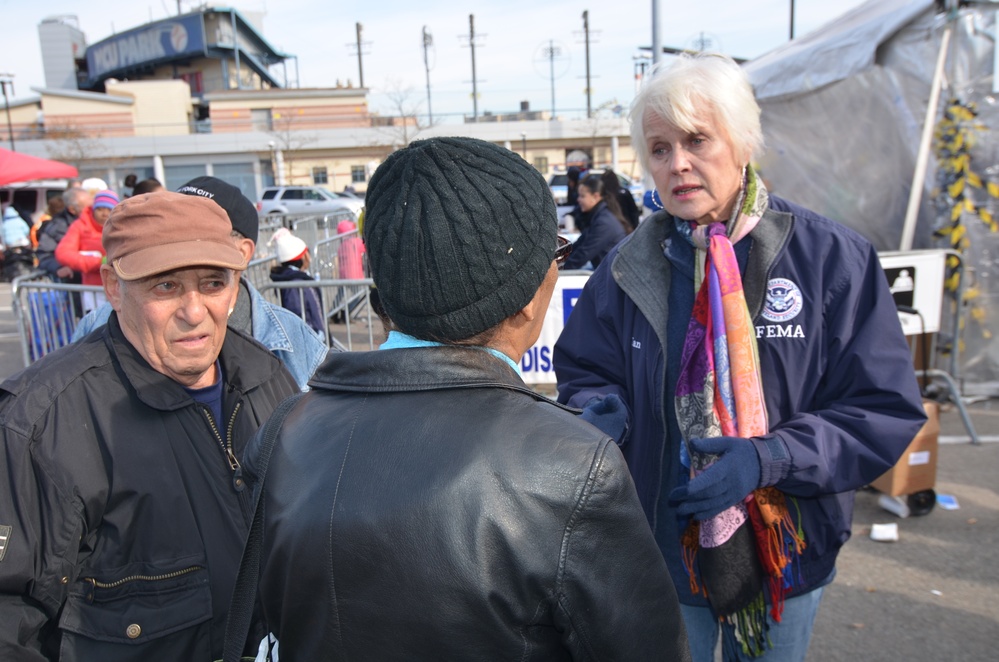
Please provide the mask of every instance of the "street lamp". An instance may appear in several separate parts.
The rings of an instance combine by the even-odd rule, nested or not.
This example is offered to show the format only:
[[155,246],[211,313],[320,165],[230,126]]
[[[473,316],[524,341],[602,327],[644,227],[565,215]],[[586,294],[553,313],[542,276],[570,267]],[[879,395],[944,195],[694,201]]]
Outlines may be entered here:
[[11,151],[16,151],[12,127],[7,89],[7,85],[10,84],[12,93],[13,93],[13,74],[5,73],[0,74],[0,86],[3,94],[8,128]]

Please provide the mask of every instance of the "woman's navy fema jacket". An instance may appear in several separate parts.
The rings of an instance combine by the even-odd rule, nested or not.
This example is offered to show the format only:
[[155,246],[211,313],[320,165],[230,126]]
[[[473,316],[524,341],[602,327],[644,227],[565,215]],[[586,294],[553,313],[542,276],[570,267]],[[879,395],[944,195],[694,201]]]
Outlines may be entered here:
[[[750,235],[751,245],[742,272],[748,308],[755,325],[771,437],[753,441],[761,457],[761,485],[772,484],[795,499],[806,542],[797,594],[820,585],[832,572],[838,551],[850,536],[854,492],[892,467],[925,420],[912,362],[886,280],[873,247],[856,232],[772,195],[769,208]],[[616,392],[629,407],[629,425],[621,444],[646,514],[672,572],[681,602],[699,604],[704,600],[692,596],[680,562],[678,536],[684,524],[660,505],[684,473],[678,462],[678,439],[672,437],[665,413],[675,416],[666,391],[668,342],[682,344],[688,319],[668,321],[672,264],[667,257],[675,230],[673,218],[663,211],[651,217],[613,251],[589,279],[553,351],[561,402],[582,407],[594,396]],[[667,329],[678,336],[667,341]]]

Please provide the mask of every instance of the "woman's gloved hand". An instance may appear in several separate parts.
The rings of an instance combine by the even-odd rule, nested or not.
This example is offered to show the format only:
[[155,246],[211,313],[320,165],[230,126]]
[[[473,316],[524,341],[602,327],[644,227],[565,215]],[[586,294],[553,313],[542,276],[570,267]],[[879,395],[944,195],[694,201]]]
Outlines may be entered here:
[[696,453],[720,455],[717,460],[700,474],[691,479],[687,485],[674,488],[669,497],[669,502],[681,516],[691,516],[696,520],[709,519],[741,501],[759,486],[761,474],[761,462],[755,446],[749,439],[733,437],[715,437],[703,439],[690,439],[690,446]]
[[593,398],[587,402],[580,417],[593,425],[618,442],[620,442],[626,430],[628,415],[627,409],[620,397],[615,394],[608,394],[604,396]]

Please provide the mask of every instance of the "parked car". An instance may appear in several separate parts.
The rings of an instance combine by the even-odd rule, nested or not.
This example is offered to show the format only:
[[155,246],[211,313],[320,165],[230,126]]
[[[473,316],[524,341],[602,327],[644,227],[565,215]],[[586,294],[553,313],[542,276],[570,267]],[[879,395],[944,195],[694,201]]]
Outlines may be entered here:
[[550,177],[548,183],[553,195],[555,199],[556,205],[566,205],[567,201],[568,185],[567,187],[568,178],[566,173],[553,173]]
[[316,186],[275,186],[266,188],[256,205],[258,212],[263,215],[272,214],[323,214],[349,210],[356,218],[363,207],[363,201],[352,197],[342,197],[322,187]]
[[[566,172],[557,172],[550,175],[548,183],[557,205],[566,205],[567,201],[568,185],[567,187],[568,178]],[[616,173],[621,183],[622,188],[629,190],[637,205],[641,208],[644,193],[644,189],[641,183],[633,181],[620,173]],[[594,168],[583,172],[584,176],[592,174],[600,174],[605,170],[602,168]]]

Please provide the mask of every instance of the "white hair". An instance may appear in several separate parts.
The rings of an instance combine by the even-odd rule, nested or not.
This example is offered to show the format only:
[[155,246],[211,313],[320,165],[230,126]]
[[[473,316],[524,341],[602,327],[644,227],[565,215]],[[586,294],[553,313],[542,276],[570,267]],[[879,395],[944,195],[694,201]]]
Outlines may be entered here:
[[632,146],[644,168],[648,171],[650,155],[644,134],[644,117],[650,112],[657,114],[669,124],[688,132],[697,131],[696,121],[713,112],[719,129],[723,130],[735,151],[748,159],[762,151],[764,143],[760,119],[760,111],[747,76],[740,66],[728,56],[711,53],[700,53],[695,55],[682,54],[671,61],[659,63],[645,75],[639,92],[633,101],[629,112]]

